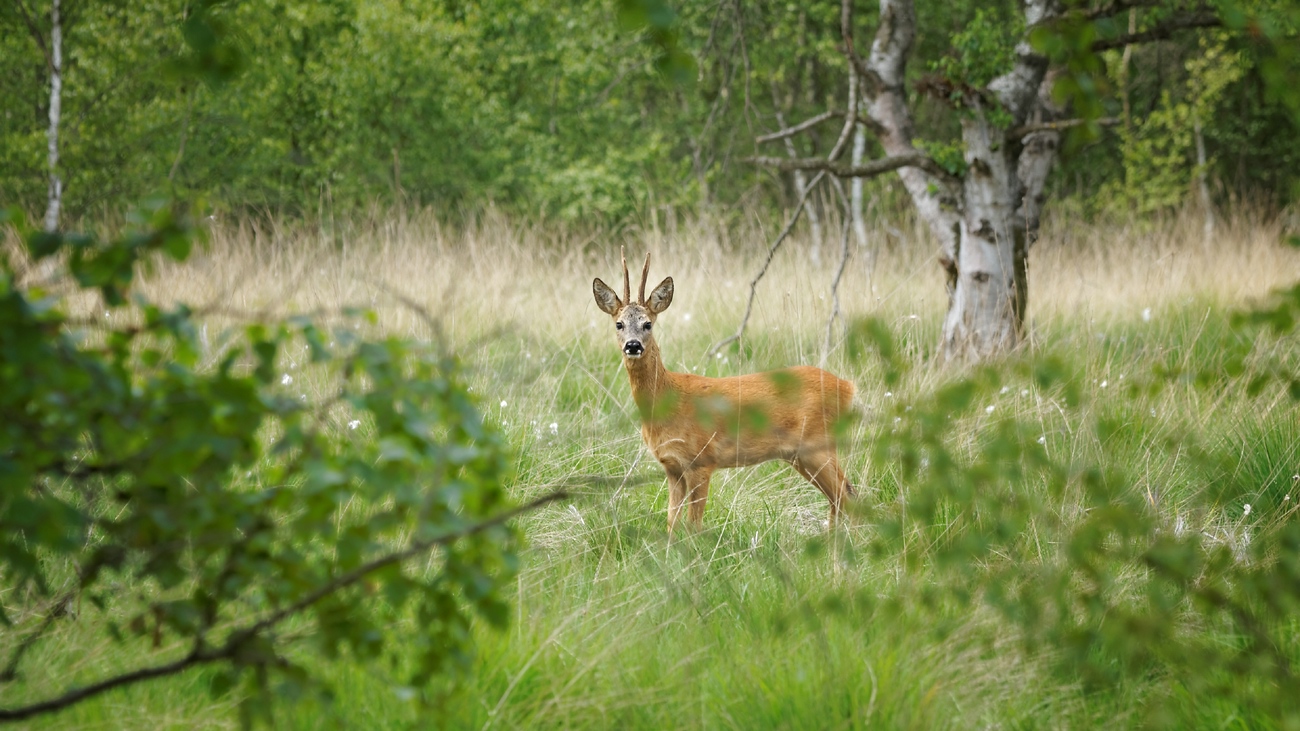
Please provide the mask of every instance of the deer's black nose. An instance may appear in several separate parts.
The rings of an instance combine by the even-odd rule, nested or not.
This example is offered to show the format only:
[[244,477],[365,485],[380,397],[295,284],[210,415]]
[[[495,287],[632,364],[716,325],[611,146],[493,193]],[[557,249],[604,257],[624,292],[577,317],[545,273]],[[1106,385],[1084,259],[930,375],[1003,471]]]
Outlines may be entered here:
[[639,356],[643,354],[644,348],[640,340],[630,340],[625,343],[623,350],[625,354],[631,356]]

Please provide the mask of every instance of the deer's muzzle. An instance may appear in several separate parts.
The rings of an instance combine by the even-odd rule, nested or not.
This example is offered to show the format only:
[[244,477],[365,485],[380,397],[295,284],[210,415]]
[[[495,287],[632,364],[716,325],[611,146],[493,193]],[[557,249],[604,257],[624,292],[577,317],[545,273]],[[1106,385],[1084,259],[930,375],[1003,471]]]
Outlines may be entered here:
[[628,357],[640,357],[644,352],[644,348],[642,344],[639,340],[629,340],[624,344],[623,351]]

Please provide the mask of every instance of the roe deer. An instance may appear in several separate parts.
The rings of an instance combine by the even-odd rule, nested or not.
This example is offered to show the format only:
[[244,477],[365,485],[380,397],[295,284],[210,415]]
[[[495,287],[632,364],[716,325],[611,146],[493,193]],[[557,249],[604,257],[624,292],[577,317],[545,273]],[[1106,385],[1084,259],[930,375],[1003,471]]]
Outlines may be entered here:
[[683,503],[687,503],[690,522],[697,527],[701,524],[712,473],[717,469],[752,465],[772,460],[785,460],[826,495],[830,503],[830,525],[835,521],[844,499],[856,494],[838,464],[833,429],[836,421],[848,412],[855,389],[853,384],[821,369],[806,365],[758,374],[716,378],[667,371],[652,330],[658,315],[670,306],[675,288],[671,277],[666,278],[646,297],[645,291],[651,257],[647,253],[637,301],[631,301],[630,281],[625,255],[623,259],[624,288],[622,298],[598,277],[592,284],[597,307],[612,317],[641,420],[643,440],[667,473],[669,482],[668,531],[671,535],[679,519]]

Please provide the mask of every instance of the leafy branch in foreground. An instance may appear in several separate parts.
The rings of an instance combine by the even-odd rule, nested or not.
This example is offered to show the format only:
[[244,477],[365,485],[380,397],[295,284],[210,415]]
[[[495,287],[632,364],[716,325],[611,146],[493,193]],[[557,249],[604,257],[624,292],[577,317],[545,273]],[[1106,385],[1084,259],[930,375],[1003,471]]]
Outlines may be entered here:
[[[859,506],[876,528],[865,550],[873,561],[896,562],[918,577],[901,581],[897,607],[945,607],[962,618],[982,604],[1013,625],[1029,654],[1045,653],[1068,681],[1089,692],[1131,689],[1159,677],[1158,691],[1144,701],[1143,726],[1180,728],[1196,725],[1198,707],[1217,704],[1236,709],[1246,726],[1300,728],[1300,690],[1295,617],[1300,608],[1300,526],[1291,494],[1274,493],[1241,468],[1245,455],[1202,443],[1195,426],[1148,412],[1141,399],[1169,388],[1213,389],[1232,398],[1265,400],[1262,384],[1281,381],[1296,399],[1293,364],[1273,362],[1267,337],[1253,329],[1265,325],[1287,338],[1294,329],[1294,289],[1264,308],[1223,323],[1209,357],[1184,370],[1158,364],[1151,374],[1092,397],[1078,369],[1065,357],[1036,353],[957,377],[915,400],[902,399],[884,410],[870,436],[876,462],[893,468],[876,504]],[[850,356],[876,349],[883,358],[887,382],[896,381],[904,368],[887,326],[868,319],[850,328]],[[1161,494],[1174,487],[1145,485],[1139,465],[1159,450],[1169,450],[1190,465],[1176,498]],[[1072,431],[1057,435],[1039,419],[1021,419],[1014,406],[1018,398],[1053,404]]]
[[[503,488],[512,464],[502,436],[485,424],[454,357],[418,342],[360,337],[361,313],[326,328],[306,318],[231,328],[210,352],[191,308],[163,308],[130,293],[136,270],[159,252],[182,261],[197,235],[184,213],[159,202],[137,217],[137,230],[114,240],[29,231],[16,219],[26,250],[9,249],[0,261],[0,546],[1,621],[7,627],[3,683],[40,671],[22,665],[54,623],[92,620],[67,609],[88,604],[100,612],[94,624],[144,654],[178,643],[190,647],[184,656],[106,677],[61,676],[69,691],[29,700],[12,691],[0,722],[54,711],[114,688],[214,663],[213,691],[222,694],[242,682],[241,713],[246,721],[268,714],[273,693],[328,690],[293,658],[313,649],[331,658],[343,650],[366,662],[401,653],[406,681],[418,686],[464,667],[470,656],[470,623],[475,615],[497,627],[509,619],[502,588],[516,570],[515,533],[504,524],[516,514],[563,495],[557,492],[521,508],[511,507]],[[28,262],[63,273],[75,283],[68,297],[22,283]],[[105,312],[102,325],[68,313],[73,307]],[[403,623],[419,627],[394,643],[390,629]],[[437,547],[443,549],[417,567],[406,562]]]

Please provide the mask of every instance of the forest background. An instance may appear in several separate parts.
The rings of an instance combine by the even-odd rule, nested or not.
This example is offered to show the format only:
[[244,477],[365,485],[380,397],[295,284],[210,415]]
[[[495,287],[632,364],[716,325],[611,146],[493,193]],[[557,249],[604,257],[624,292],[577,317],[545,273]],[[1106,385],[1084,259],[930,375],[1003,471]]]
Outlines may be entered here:
[[[198,6],[186,0],[90,2],[63,2],[64,61],[59,166],[70,220],[110,218],[148,195],[160,192],[202,198],[218,212],[307,216],[401,205],[428,206],[460,218],[494,207],[528,219],[613,224],[707,213],[726,223],[747,210],[789,208],[797,197],[792,176],[746,161],[755,154],[786,154],[781,142],[755,143],[755,138],[843,105],[848,74],[839,43],[839,2],[680,3],[672,32],[688,64],[663,74],[659,48],[619,22],[621,4],[614,2],[288,2],[217,4],[222,31],[243,50],[231,82],[215,86],[173,71],[187,52],[184,18]],[[1105,53],[1109,131],[1065,153],[1049,182],[1049,198],[1089,215],[1168,210],[1183,204],[1202,175],[1216,206],[1245,199],[1278,208],[1293,200],[1300,174],[1296,121],[1266,84],[1248,36],[1191,32]],[[0,201],[37,211],[46,201],[49,111],[48,10],[15,0],[0,8]],[[912,78],[963,69],[967,55],[1005,63],[1024,23],[1016,4],[965,1],[920,5]],[[956,154],[957,116],[943,100],[916,93],[917,144],[941,161]],[[800,156],[826,155],[841,126],[831,122],[791,139]],[[873,185],[884,211],[900,189],[889,179]],[[857,21],[871,28],[879,9],[864,3]],[[882,155],[869,135],[866,159]],[[1200,116],[1200,134],[1192,134],[1191,114]]]

